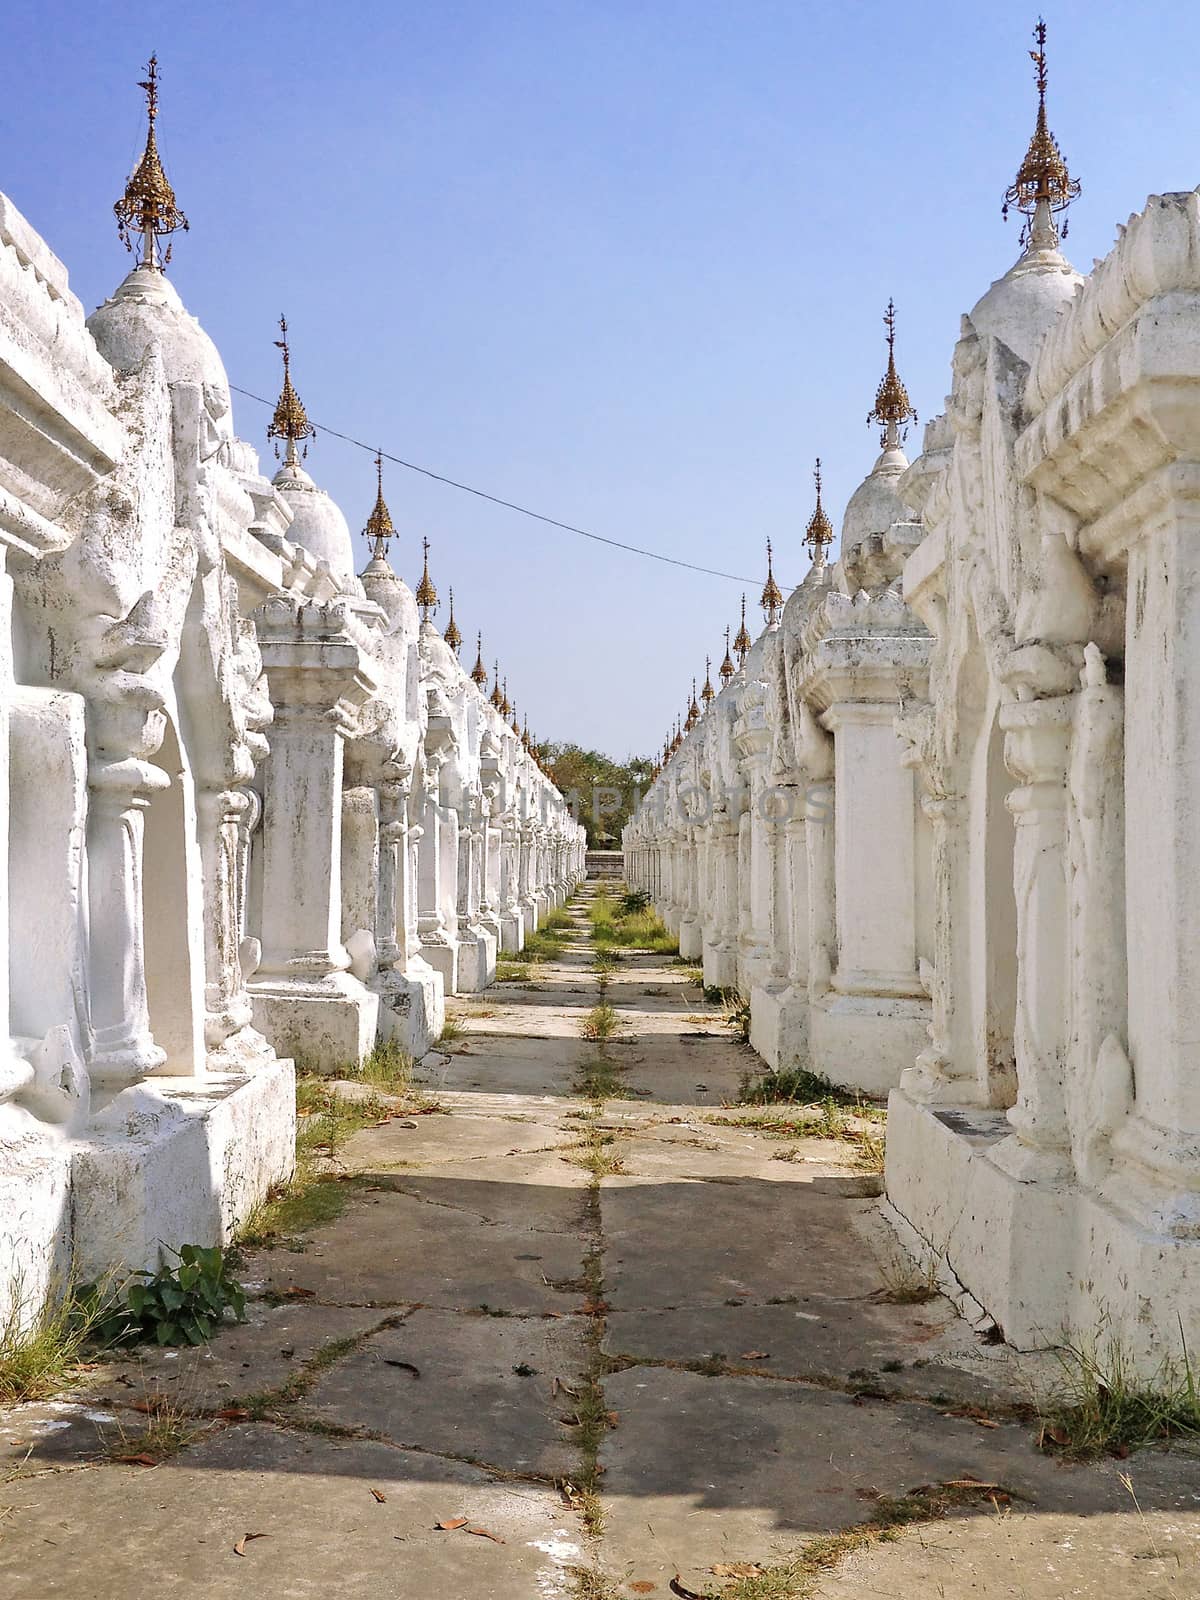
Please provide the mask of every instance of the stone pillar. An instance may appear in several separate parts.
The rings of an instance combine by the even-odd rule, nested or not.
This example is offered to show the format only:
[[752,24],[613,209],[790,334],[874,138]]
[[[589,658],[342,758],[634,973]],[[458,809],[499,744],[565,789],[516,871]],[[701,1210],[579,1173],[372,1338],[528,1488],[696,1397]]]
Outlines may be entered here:
[[1005,763],[1019,783],[1007,800],[1015,821],[1014,884],[1017,912],[1017,996],[1014,1038],[1018,1099],[1008,1114],[1016,1136],[994,1158],[1016,1176],[1054,1175],[1068,1170],[1070,1141],[1066,1115],[1065,1082],[1069,1004],[1066,777],[1075,695],[1064,695],[1003,705],[999,719],[1006,734]]
[[88,829],[91,1014],[95,1042],[89,1072],[96,1088],[120,1089],[161,1068],[167,1055],[153,1040],[149,1021],[144,942],[144,819],[153,792],[170,788],[169,776],[151,763],[129,756],[112,760],[96,759],[89,774],[90,799]]
[[821,720],[835,734],[837,931],[839,957],[835,986],[840,993],[915,998],[924,994],[917,972],[915,912],[915,797],[913,775],[905,763],[905,750],[895,730],[896,704],[841,702],[830,707]]
[[345,739],[352,729],[354,713],[375,687],[345,629],[338,605],[300,607],[272,600],[257,613],[263,659],[275,712],[264,792],[262,914],[263,963],[251,987],[255,1022],[280,1053],[293,1056],[299,1064],[323,1071],[354,1069],[375,1045],[379,998],[348,972],[349,960],[341,940],[342,783]]

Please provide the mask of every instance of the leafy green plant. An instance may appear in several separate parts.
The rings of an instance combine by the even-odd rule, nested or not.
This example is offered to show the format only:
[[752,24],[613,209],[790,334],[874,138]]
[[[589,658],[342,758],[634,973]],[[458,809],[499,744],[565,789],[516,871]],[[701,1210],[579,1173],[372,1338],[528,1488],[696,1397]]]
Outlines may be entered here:
[[646,911],[651,906],[651,897],[648,891],[642,890],[633,890],[625,893],[622,897],[620,903],[620,912],[624,915]]
[[240,1284],[228,1273],[224,1250],[216,1246],[181,1245],[176,1268],[154,1273],[141,1269],[125,1290],[123,1302],[111,1306],[96,1331],[111,1344],[129,1344],[152,1340],[160,1345],[197,1345],[209,1341],[230,1311],[238,1322],[245,1320],[245,1294]]

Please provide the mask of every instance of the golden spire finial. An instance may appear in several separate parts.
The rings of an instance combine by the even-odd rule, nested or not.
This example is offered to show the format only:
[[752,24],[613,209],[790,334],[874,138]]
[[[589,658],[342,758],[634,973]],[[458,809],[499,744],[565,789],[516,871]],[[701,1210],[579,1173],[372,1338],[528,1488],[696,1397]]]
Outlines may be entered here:
[[706,708],[715,697],[715,691],[711,683],[711,657],[705,656],[706,672],[704,686],[701,692],[701,699],[704,703]]
[[[290,376],[290,349],[287,337],[288,329],[285,316],[281,315],[279,322],[281,338],[273,342],[282,353],[284,374],[282,390],[267,431],[268,440],[286,440],[285,464],[295,467],[297,463],[296,443],[316,438],[316,430],[309,421],[304,407],[292,384]],[[305,442],[302,454],[307,455],[307,446]],[[274,451],[278,459],[278,443]]]
[[768,562],[768,574],[759,603],[766,614],[768,625],[775,625],[778,620],[778,614],[783,605],[783,597],[774,577],[772,544],[769,538],[766,543]]
[[727,625],[724,632],[725,644],[725,651],[724,658],[719,669],[719,677],[726,683],[734,674],[735,670],[730,653],[730,629]]
[[415,595],[416,602],[421,610],[422,622],[429,622],[432,615],[438,608],[439,602],[436,589],[430,577],[428,566],[429,541],[426,537],[423,541],[424,562],[423,575]]
[[696,694],[696,681],[693,677],[691,698],[688,706],[684,726],[689,733],[695,726],[699,719],[700,712]]
[[481,630],[477,635],[477,658],[470,675],[471,679],[482,692],[487,682],[487,671],[482,661],[481,646]]
[[397,534],[382,492],[382,452],[378,451],[375,460],[377,475],[377,499],[363,532],[371,547],[372,560],[386,560],[389,540]]
[[868,425],[875,424],[881,427],[881,446],[885,449],[897,449],[907,433],[907,424],[918,420],[907,391],[897,372],[894,355],[895,333],[895,306],[890,298],[883,320],[887,329],[888,361],[887,370],[877,389],[874,407],[867,417]]
[[506,677],[503,681],[502,699],[498,708],[502,717],[506,722],[513,713],[514,707],[510,704],[507,693],[507,680]]
[[745,616],[746,606],[746,597],[743,592],[741,603],[741,623],[733,642],[734,649],[738,656],[738,663],[739,669],[744,663],[745,657],[752,645],[752,641],[747,629]]
[[531,750],[531,744],[528,727],[528,720],[527,715],[524,716],[523,729],[521,737],[523,746],[527,752]]
[[822,482],[820,457],[815,464],[814,477],[816,489],[816,503],[814,511],[808,523],[803,541],[810,551],[814,565],[822,567],[825,563],[826,551],[832,543],[834,535],[832,527],[823,507],[821,498]]
[[497,711],[501,711],[501,698],[500,679],[498,667],[498,660],[494,660],[493,688],[489,698],[492,705]]
[[445,643],[457,654],[461,646],[462,637],[455,620],[454,611],[454,602],[453,589],[449,588],[449,622],[444,634]]
[[148,132],[144,151],[125,188],[123,196],[114,206],[119,236],[130,252],[136,255],[135,238],[140,240],[140,265],[161,271],[171,258],[171,246],[159,259],[158,240],[190,227],[186,217],[176,204],[175,194],[165,174],[157,148],[155,127],[158,111],[158,76],[156,55],[152,55],[147,68],[148,78],[138,83],[147,96]]
[[[1033,32],[1037,48],[1028,53],[1035,66],[1035,79],[1038,95],[1038,108],[1034,134],[1015,180],[1006,192],[1002,212],[1006,219],[1011,206],[1026,218],[1019,241],[1040,248],[1053,248],[1059,241],[1052,214],[1064,211],[1081,192],[1081,183],[1070,176],[1065,160],[1048,125],[1046,110],[1047,71],[1045,47],[1047,27],[1040,16]],[[1062,235],[1066,236],[1067,226],[1064,220]]]
[[515,702],[511,704],[512,718],[511,728],[513,733],[519,738],[520,734],[520,725]]

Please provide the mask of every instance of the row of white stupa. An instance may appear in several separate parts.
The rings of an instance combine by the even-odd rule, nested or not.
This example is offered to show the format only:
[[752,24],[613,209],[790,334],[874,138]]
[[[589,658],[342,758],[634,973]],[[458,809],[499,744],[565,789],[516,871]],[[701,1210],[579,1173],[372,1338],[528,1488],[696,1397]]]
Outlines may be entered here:
[[772,1068],[803,1067],[843,1086],[889,1097],[885,1204],[898,1229],[972,1315],[1020,1345],[1052,1345],[1064,1336],[1118,1343],[1146,1374],[1200,1346],[1200,451],[1200,195],[1153,195],[1085,278],[1061,256],[1054,216],[1078,190],[1046,125],[1044,62],[1040,44],[1038,129],[1010,197],[1028,218],[1022,256],[961,321],[945,412],[925,426],[922,452],[910,466],[899,446],[903,414],[883,415],[885,450],[846,508],[839,559],[827,565],[821,538],[809,573],[684,734],[669,741],[660,775],[624,833],[628,878],[649,891],[708,981],[749,997],[752,1043]]
[[287,457],[272,481],[233,428],[229,387],[219,354],[164,275],[160,241],[182,221],[155,148],[156,79],[150,72],[151,138],[117,211],[143,256],[110,300],[86,320],[62,264],[8,200],[0,200],[0,798],[9,842],[0,882],[0,1326],[14,1299],[31,1311],[56,1284],[124,1266],[157,1266],[161,1247],[228,1239],[269,1188],[292,1171],[295,1117],[292,1062],[320,1071],[351,1070],[382,1040],[421,1054],[443,1028],[443,995],[492,982],[498,950],[514,951],[584,875],[584,836],[529,745],[433,625],[386,557],[392,527],[381,492],[368,526],[374,553],[358,576],[345,517],[299,464],[308,422],[288,378],[272,427]]

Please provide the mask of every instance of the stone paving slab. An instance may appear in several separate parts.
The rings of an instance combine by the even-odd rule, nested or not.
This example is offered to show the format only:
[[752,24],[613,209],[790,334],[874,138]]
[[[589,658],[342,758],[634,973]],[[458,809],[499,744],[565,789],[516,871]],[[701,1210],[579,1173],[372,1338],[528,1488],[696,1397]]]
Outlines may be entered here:
[[247,1394],[279,1389],[323,1347],[334,1342],[363,1335],[379,1325],[385,1313],[372,1308],[327,1306],[305,1301],[276,1307],[253,1297],[255,1285],[250,1282],[245,1324],[229,1324],[219,1338],[204,1346],[162,1349],[146,1343],[104,1361],[87,1378],[80,1396],[93,1402],[125,1405],[159,1395],[174,1405],[197,1411],[218,1409]]
[[718,1305],[731,1298],[761,1302],[785,1295],[863,1298],[882,1287],[877,1265],[865,1248],[845,1249],[846,1234],[853,1235],[854,1210],[871,1204],[818,1193],[809,1184],[769,1182],[758,1178],[737,1178],[714,1181],[677,1181],[619,1186],[615,1179],[604,1184],[601,1203],[606,1240],[606,1296],[615,1309]]
[[[1063,1466],[1032,1448],[1028,1429],[1012,1425],[984,1430],[967,1418],[945,1418],[932,1408],[904,1403],[866,1403],[803,1385],[641,1368],[618,1373],[605,1382],[605,1397],[620,1419],[603,1446],[605,1518],[604,1563],[609,1572],[665,1585],[679,1571],[688,1587],[704,1588],[707,1567],[726,1561],[771,1563],[812,1536],[868,1521],[878,1495],[898,1497],[916,1488],[969,1477],[1000,1484],[1025,1498],[1020,1509],[1068,1512],[1075,1518],[1131,1509],[1116,1462],[1077,1468]],[[1152,1463],[1144,1476],[1150,1505],[1159,1494],[1177,1511],[1193,1510],[1191,1491],[1180,1487],[1177,1467],[1154,1485]],[[939,1592],[918,1588],[890,1591],[908,1598]],[[921,1530],[936,1539],[937,1525]],[[889,1591],[853,1590],[859,1596]]]
[[970,1330],[942,1300],[931,1305],[901,1306],[841,1302],[812,1296],[801,1305],[743,1305],[609,1313],[604,1348],[609,1355],[685,1363],[720,1357],[726,1364],[768,1377],[787,1379],[807,1378],[846,1389],[922,1398],[943,1397],[947,1403],[1002,1404],[1016,1397],[1004,1366],[986,1362]]
[[[468,1458],[513,1472],[568,1478],[579,1460],[563,1417],[571,1412],[570,1399],[552,1393],[556,1376],[576,1389],[587,1360],[581,1318],[550,1321],[461,1315],[425,1310],[409,1314],[402,1327],[375,1335],[323,1377],[307,1399],[305,1410],[339,1425],[376,1432],[399,1444]],[[420,1377],[391,1363],[413,1363]]]
[[578,1138],[577,1132],[561,1122],[556,1113],[544,1118],[510,1113],[506,1115],[487,1116],[452,1114],[453,1127],[444,1127],[442,1116],[398,1117],[381,1127],[365,1128],[354,1134],[342,1154],[347,1166],[357,1170],[369,1170],[372,1164],[417,1166],[500,1158],[567,1144]]
[[1127,1510],[1091,1515],[1085,1518],[1019,1510],[1000,1516],[959,1517],[902,1534],[897,1541],[850,1558],[836,1574],[824,1579],[813,1592],[813,1600],[870,1600],[930,1596],[940,1600],[1170,1600],[1194,1600],[1200,1593],[1200,1522],[1195,1509],[1181,1506],[1140,1516]]
[[[342,1441],[251,1425],[233,1427],[158,1468],[110,1467],[5,1484],[2,1502],[9,1508],[0,1542],[0,1594],[7,1600],[142,1600],[246,1600],[249,1595],[276,1600],[366,1600],[566,1600],[575,1590],[566,1568],[580,1561],[580,1543],[556,1491],[523,1484],[498,1482],[469,1466],[368,1441]],[[504,1543],[458,1531],[437,1533],[434,1523],[460,1516],[498,1535]],[[268,1536],[248,1542],[242,1557],[233,1548],[250,1531]]]
[[417,1303],[471,1310],[486,1302],[516,1313],[556,1313],[563,1309],[562,1297],[544,1281],[576,1277],[582,1250],[578,1236],[562,1231],[561,1191],[516,1184],[510,1208],[522,1218],[518,1225],[489,1224],[472,1203],[471,1180],[445,1181],[438,1202],[384,1189],[357,1202],[318,1235],[304,1252],[260,1251],[248,1255],[246,1274],[276,1293],[301,1287],[321,1301],[346,1305],[390,1306]]
[[476,1085],[488,1094],[505,1093],[515,1096],[571,1096],[575,1067],[595,1049],[581,1040],[576,1022],[553,1046],[543,1041],[492,1033],[473,1037],[469,1054],[444,1057],[437,1053],[423,1059],[414,1077],[429,1092],[464,1091]]

